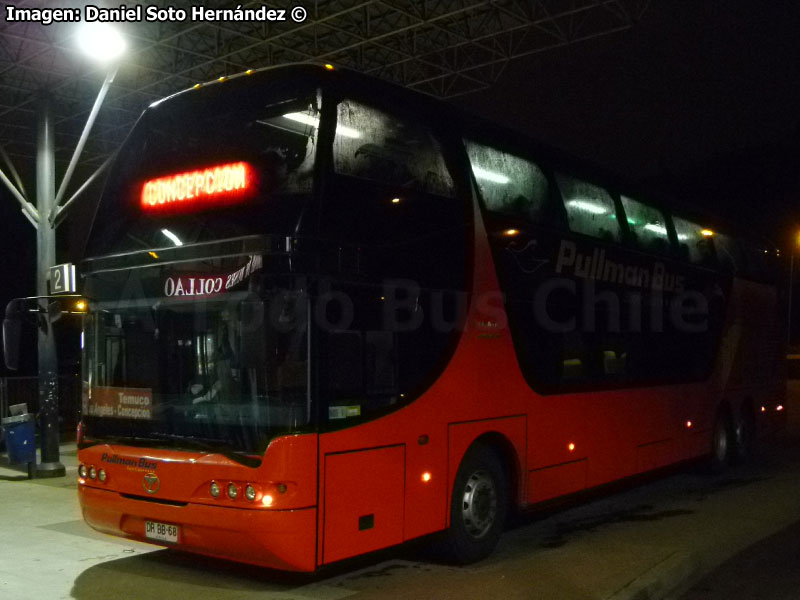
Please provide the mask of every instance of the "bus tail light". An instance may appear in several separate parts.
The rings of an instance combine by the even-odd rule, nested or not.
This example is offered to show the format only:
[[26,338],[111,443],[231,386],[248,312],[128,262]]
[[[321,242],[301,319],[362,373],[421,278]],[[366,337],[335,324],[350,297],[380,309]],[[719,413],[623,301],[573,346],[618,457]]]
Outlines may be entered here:
[[239,481],[229,481],[221,483],[217,480],[206,481],[202,488],[197,492],[207,499],[209,495],[214,499],[240,502],[245,500],[252,503],[256,506],[270,507],[274,505],[279,498],[287,493],[291,484],[270,482],[266,483]]

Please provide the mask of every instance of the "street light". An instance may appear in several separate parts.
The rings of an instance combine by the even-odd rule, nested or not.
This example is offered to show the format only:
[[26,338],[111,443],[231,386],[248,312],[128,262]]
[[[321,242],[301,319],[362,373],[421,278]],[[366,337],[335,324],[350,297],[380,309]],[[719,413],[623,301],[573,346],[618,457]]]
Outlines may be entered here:
[[92,59],[102,63],[111,63],[117,60],[124,54],[127,44],[117,29],[105,23],[86,23],[81,28],[77,37],[79,46],[84,53]]

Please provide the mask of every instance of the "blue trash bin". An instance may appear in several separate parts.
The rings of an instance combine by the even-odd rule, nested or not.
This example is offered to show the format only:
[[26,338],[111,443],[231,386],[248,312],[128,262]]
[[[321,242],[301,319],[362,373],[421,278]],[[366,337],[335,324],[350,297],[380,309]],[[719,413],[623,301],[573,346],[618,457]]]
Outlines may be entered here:
[[24,414],[22,415],[3,418],[1,422],[5,438],[9,462],[13,464],[20,463],[35,463],[36,459],[35,434],[35,422],[33,414]]

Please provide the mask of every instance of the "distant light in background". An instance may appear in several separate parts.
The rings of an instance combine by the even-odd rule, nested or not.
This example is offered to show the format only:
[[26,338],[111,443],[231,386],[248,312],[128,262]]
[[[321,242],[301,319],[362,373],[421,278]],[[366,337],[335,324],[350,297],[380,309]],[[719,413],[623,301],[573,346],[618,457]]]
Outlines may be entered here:
[[714,233],[712,230],[706,229],[702,229],[700,232],[702,236],[706,237],[710,237],[714,235]]
[[81,28],[77,38],[80,49],[88,56],[94,60],[104,63],[110,63],[121,57],[127,46],[126,42],[116,28],[104,23],[86,23]]
[[508,229],[503,232],[503,235],[506,236],[511,237],[515,236],[519,234],[519,230],[513,229]]

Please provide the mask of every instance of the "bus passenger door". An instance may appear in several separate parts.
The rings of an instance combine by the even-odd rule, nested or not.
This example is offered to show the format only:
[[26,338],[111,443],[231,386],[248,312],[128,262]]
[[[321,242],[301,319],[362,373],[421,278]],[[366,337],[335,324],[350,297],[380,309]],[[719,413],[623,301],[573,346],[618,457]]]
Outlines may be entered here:
[[322,558],[320,562],[324,564],[401,543],[403,539],[404,488],[405,474],[405,444],[326,454],[324,462],[324,490]]

